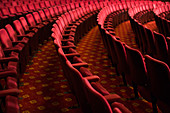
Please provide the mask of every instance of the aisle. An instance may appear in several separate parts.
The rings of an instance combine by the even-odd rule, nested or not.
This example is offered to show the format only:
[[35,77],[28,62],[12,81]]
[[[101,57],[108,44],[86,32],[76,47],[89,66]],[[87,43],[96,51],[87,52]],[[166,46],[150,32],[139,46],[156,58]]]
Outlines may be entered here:
[[39,46],[39,50],[38,51],[33,58],[30,63],[27,67],[25,74],[23,75],[23,79],[21,79],[21,84],[20,88],[21,92],[19,96],[20,109],[21,113],[61,113],[65,112],[74,113],[81,113],[80,108],[77,108],[77,103],[75,98],[71,93],[67,81],[63,75],[63,73],[60,65],[61,65],[54,46],[52,41],[50,38],[50,41],[44,43],[46,44]]

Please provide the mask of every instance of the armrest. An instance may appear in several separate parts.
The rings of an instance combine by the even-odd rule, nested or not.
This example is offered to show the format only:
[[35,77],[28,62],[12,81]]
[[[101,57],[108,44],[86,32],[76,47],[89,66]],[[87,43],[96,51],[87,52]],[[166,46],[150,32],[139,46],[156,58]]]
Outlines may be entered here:
[[20,50],[16,48],[9,49],[7,48],[8,49],[4,49],[2,50],[6,53],[11,53],[12,51],[16,52],[20,52]]
[[[30,32],[36,32],[33,30],[29,30],[25,31],[26,34]],[[32,27],[32,29],[33,29],[33,28]]]
[[96,82],[100,80],[100,77],[96,75],[91,76],[83,77],[85,78],[90,82]]
[[112,28],[108,28],[107,26],[106,30],[115,30]]
[[110,95],[106,95],[104,96],[106,100],[110,103],[112,103],[116,101],[121,99],[121,97],[119,95],[115,94],[108,94]]
[[29,38],[29,36],[27,35],[17,35],[18,38],[22,38],[25,37]]
[[79,68],[83,66],[84,67],[88,67],[88,63],[76,63],[71,65],[74,66],[72,67]]
[[66,57],[70,57],[79,56],[80,58],[80,54],[78,53],[68,53],[70,54],[65,54]]
[[7,71],[0,72],[0,78],[5,78],[9,76],[17,78],[17,72],[15,71],[9,71],[11,70]]
[[62,46],[63,49],[72,48],[76,48],[76,46]]
[[37,26],[29,26],[29,28],[33,29],[34,28],[40,28]]
[[115,110],[116,113],[121,111],[123,113],[132,113],[130,110],[121,103],[117,102],[115,102],[111,104],[111,106],[114,112]]
[[71,29],[66,29],[63,31],[67,34],[71,32]]
[[13,57],[3,57],[5,58],[0,58],[0,62],[4,63],[7,62],[12,61],[16,62],[20,59]]
[[62,39],[61,42],[68,42],[66,41],[74,42],[74,40],[72,39]]
[[4,97],[8,95],[17,96],[18,96],[19,92],[20,92],[19,89],[15,88],[13,89],[1,90],[0,93],[0,97]]
[[63,38],[64,37],[72,36],[70,34],[62,34]]
[[68,39],[74,41],[74,39],[69,39],[69,36],[71,35],[62,35],[63,39]]

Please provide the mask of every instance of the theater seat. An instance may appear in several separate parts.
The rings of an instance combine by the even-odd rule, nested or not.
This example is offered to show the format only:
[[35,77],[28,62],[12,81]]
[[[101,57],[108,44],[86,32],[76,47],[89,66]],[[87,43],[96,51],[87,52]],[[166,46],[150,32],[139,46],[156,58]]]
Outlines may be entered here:
[[[87,98],[87,99],[92,110],[92,113],[113,113],[113,111],[122,111],[120,112],[127,113],[131,113],[131,111],[122,104],[116,102],[116,100],[119,98],[117,98],[115,93],[114,97],[115,95],[115,102],[111,104],[111,107],[110,105],[104,96],[102,95],[98,92],[92,87],[87,79],[83,79],[84,88],[86,92]],[[116,110],[115,109],[116,107]]]
[[24,44],[20,43],[12,43],[12,41],[11,41],[9,36],[6,30],[5,29],[1,29],[0,32],[0,39],[2,43],[2,47],[5,52],[9,52],[14,51],[18,53],[19,53],[19,61],[20,69],[20,73],[23,73],[25,71],[26,67],[26,56],[27,58],[26,53],[29,52],[25,50],[25,48]]
[[29,42],[30,52],[29,50],[31,56],[33,54],[33,50],[34,52],[37,48],[38,44],[38,36],[33,32],[28,32],[26,33],[23,28],[19,20],[14,20],[16,21],[13,21],[15,27],[17,32],[18,32],[19,36],[18,34],[18,37],[24,37],[29,38],[30,44]]
[[170,87],[170,71],[169,66],[165,63],[161,61],[151,57],[152,56],[146,55],[145,56],[145,60],[148,72],[148,76],[150,80],[151,86],[151,90],[153,95],[157,100],[158,107],[160,108],[162,112],[168,113],[170,110],[169,105],[170,107],[170,99],[169,94],[170,96],[170,91],[168,90]]

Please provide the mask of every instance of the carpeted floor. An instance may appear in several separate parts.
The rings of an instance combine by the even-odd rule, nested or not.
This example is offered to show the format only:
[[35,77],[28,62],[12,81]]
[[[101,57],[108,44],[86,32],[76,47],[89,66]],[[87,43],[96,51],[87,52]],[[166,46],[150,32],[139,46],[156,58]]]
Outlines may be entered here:
[[[57,56],[55,48],[51,39],[43,45],[40,45],[38,51],[30,62],[30,63],[27,67],[26,71],[21,80],[20,90],[21,92],[19,96],[20,109],[21,113],[64,113],[62,112],[71,113],[82,113],[77,103],[75,98],[70,91],[67,81],[63,75],[58,56]],[[89,64],[89,68],[93,74],[97,75],[101,78],[100,83],[111,93],[116,93],[123,97],[122,100],[125,105],[126,106],[135,113],[148,113],[152,112],[152,108],[150,103],[143,99],[137,100],[131,100],[130,98],[134,97],[133,88],[129,86],[130,87],[120,86],[123,84],[121,76],[117,76],[115,72],[115,68],[110,66],[111,64],[107,56],[106,50],[103,45],[101,38],[101,35],[97,26],[95,26],[91,31],[82,38],[79,43],[77,47],[77,51],[81,54],[82,59]],[[129,21],[123,23],[116,28],[116,33],[121,37],[121,41],[123,41],[131,46],[136,47],[134,40],[134,36]],[[121,33],[119,29],[124,28]]]

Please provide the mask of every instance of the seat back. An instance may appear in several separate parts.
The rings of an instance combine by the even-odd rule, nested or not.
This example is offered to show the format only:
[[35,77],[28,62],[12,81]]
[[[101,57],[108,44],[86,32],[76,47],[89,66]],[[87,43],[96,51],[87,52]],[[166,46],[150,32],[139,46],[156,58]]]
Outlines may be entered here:
[[67,13],[65,13],[66,19],[67,19],[69,24],[73,21],[72,20],[70,15],[67,11]]
[[27,8],[27,4],[22,4],[22,6],[21,6],[24,12],[25,10],[25,12],[29,11],[28,6]]
[[8,7],[5,7],[1,9],[1,10],[4,16],[5,15],[10,15],[10,13],[8,9]]
[[110,53],[113,65],[117,66],[116,65],[118,64],[118,60],[115,48],[113,41],[114,42],[113,40],[117,40],[116,37],[113,36],[107,32],[106,33],[106,37],[104,38],[108,38],[106,40],[106,42],[108,46],[108,50]]
[[60,21],[60,25],[61,23],[63,30],[66,26],[64,20],[62,17],[59,17],[58,20]]
[[42,9],[41,8],[39,2],[34,2],[34,6],[36,10]]
[[21,35],[25,35],[25,32],[19,20],[15,20],[14,22],[13,20],[13,23],[17,32]]
[[75,8],[75,4],[74,3],[70,3],[70,6],[73,11]]
[[0,58],[6,57],[5,56],[4,52],[1,46],[0,47]]
[[15,6],[17,12],[23,12],[23,10],[21,6]]
[[17,13],[15,9],[15,7],[9,7],[9,10],[11,14],[16,14]]
[[42,9],[46,7],[44,1],[41,1],[40,4],[40,6]]
[[155,43],[156,53],[156,58],[158,58],[158,59],[167,63],[168,63],[168,46],[165,38],[162,34],[154,32]]
[[118,40],[113,40],[114,46],[115,46],[115,50],[117,55],[118,61],[118,68],[121,74],[124,73],[124,74],[128,71],[127,60],[127,56],[125,48],[122,42]]
[[170,101],[170,96],[169,98],[170,92],[168,89],[170,88],[170,70],[167,64],[159,60],[153,58],[148,55],[146,55],[145,58],[145,60],[148,72],[148,76],[150,80],[151,86],[151,90],[153,94],[156,98],[161,100],[166,103],[169,103]]
[[2,44],[2,48],[9,48],[13,47],[12,42],[10,39],[10,38],[6,30],[4,29],[0,29],[0,39]]
[[36,26],[36,24],[32,14],[27,14],[26,17],[28,22],[30,26]]
[[7,31],[9,35],[11,40],[14,42],[18,40],[16,31],[14,30],[10,24],[7,24],[5,27],[5,28]]
[[71,8],[70,4],[66,4],[66,7],[69,12],[71,9]]
[[24,17],[20,17],[19,19],[25,31],[28,31],[29,29],[29,27],[25,18]]
[[44,12],[47,18],[47,19],[51,19],[51,15],[48,9],[44,9]]
[[66,63],[65,67],[67,72],[68,73],[69,73],[70,78],[72,82],[75,93],[76,96],[81,108],[83,112],[90,113],[91,109],[90,111],[90,107],[88,103],[87,98],[85,94],[85,92],[83,84],[83,78],[81,73],[75,68],[74,68],[70,62],[70,61],[67,60]]
[[60,15],[63,14],[63,10],[61,5],[56,7],[58,8],[58,10]]
[[62,5],[63,13],[66,13],[68,11],[66,5]]
[[59,19],[58,21],[57,19],[56,23],[58,26],[61,33],[62,34],[64,29],[62,24]]
[[46,6],[47,7],[51,7],[51,5],[49,1],[44,1]]
[[138,85],[146,86],[144,85],[147,84],[147,70],[145,64],[144,59],[140,51],[136,49],[130,47],[126,45],[125,46],[127,56],[127,60],[130,72],[130,76],[133,82],[137,84]]
[[29,10],[31,10],[35,11],[35,8],[33,3],[29,3],[28,6]]
[[113,113],[111,108],[109,104],[105,98],[98,92],[93,88],[87,79],[83,79],[83,82],[84,88],[86,92],[87,98],[93,113]]
[[41,17],[40,16],[38,12],[34,12],[32,13],[37,24],[38,23],[42,23]]
[[42,11],[44,10],[39,10],[41,11],[38,11],[40,16],[43,21],[46,21],[47,19],[44,12]]
[[55,6],[56,5],[54,1],[52,0],[48,1],[50,2],[51,6]]
[[147,48],[148,46],[147,50],[147,54],[154,55],[155,53],[155,42],[154,44],[155,41],[153,33],[151,30],[145,27],[145,34],[147,42]]
[[73,22],[77,20],[76,19],[74,15],[73,10],[71,11],[69,11],[70,16]]
[[52,7],[48,8],[48,9],[52,17],[55,17],[56,16],[54,11],[53,7]]
[[65,26],[69,26],[67,25],[69,24],[67,19],[64,13],[63,15],[61,15],[62,18],[64,22]]
[[55,6],[53,7],[55,14],[56,16],[57,14],[57,16],[61,14],[59,12],[57,6]]

